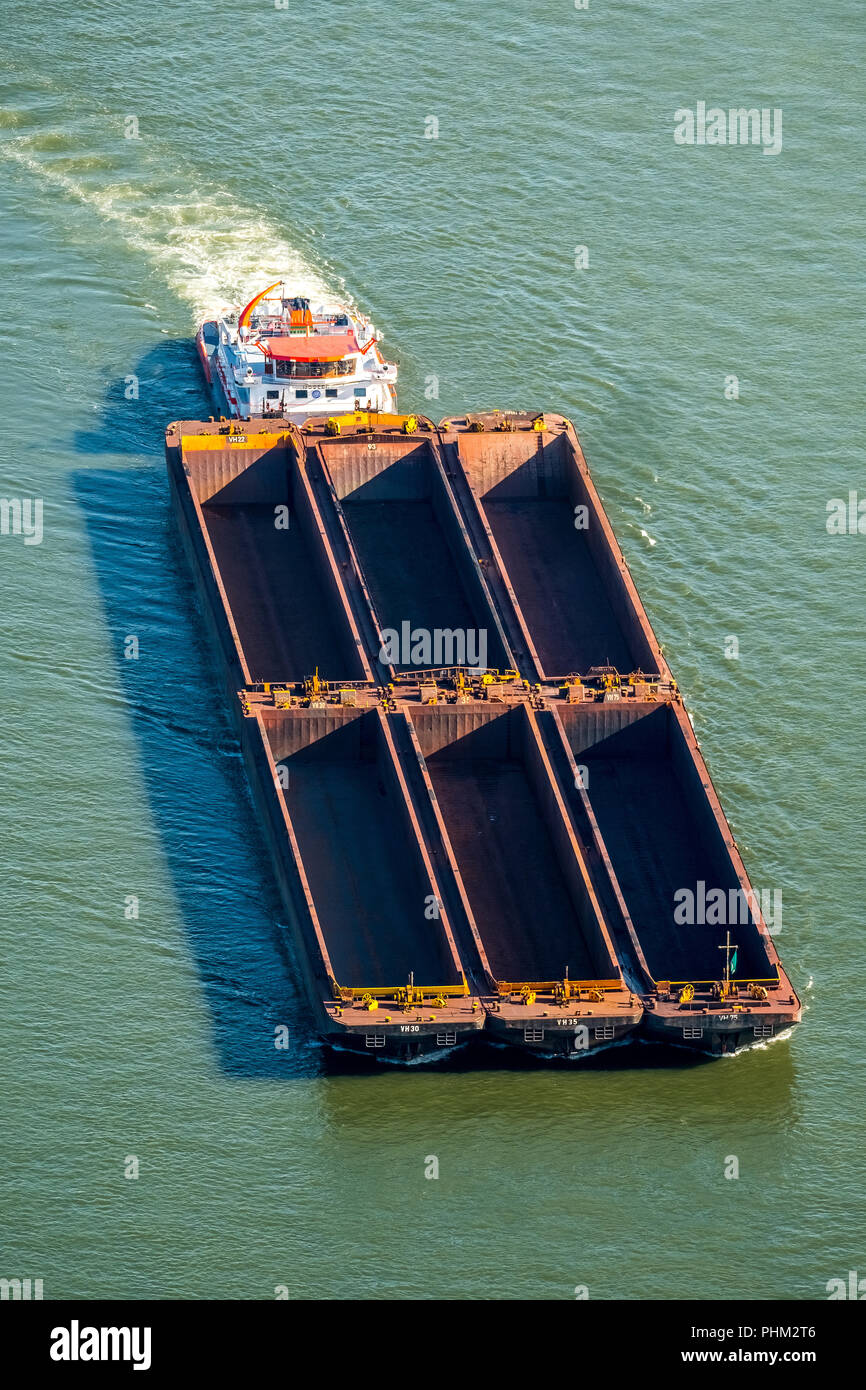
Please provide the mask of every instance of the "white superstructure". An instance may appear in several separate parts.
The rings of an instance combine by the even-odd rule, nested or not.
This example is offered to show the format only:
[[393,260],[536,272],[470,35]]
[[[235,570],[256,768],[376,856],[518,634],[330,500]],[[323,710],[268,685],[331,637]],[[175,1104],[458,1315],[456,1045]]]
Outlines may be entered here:
[[239,313],[230,311],[201,325],[196,339],[206,376],[224,412],[239,417],[278,415],[298,417],[314,414],[338,414],[360,408],[396,413],[397,366],[384,360],[378,346],[379,336],[367,317],[338,303],[316,303],[303,296],[287,296],[281,281],[256,295]]

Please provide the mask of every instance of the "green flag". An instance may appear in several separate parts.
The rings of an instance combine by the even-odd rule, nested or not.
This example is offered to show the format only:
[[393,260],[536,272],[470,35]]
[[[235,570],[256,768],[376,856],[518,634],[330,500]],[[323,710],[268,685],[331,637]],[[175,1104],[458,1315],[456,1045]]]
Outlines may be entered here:
[[737,950],[736,947],[731,958],[731,964],[730,968],[732,974],[736,973],[737,963]]

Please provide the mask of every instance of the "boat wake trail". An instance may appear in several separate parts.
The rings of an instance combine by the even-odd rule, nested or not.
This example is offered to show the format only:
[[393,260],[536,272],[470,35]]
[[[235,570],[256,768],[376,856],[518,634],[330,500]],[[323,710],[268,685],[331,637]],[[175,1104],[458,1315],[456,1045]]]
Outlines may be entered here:
[[120,140],[120,146],[138,145],[132,169],[128,147],[116,156],[103,153],[83,157],[80,135],[58,133],[16,134],[0,142],[0,158],[32,175],[44,188],[91,211],[151,266],[179,299],[190,307],[192,320],[200,321],[249,293],[249,287],[284,277],[296,292],[324,299],[337,292],[345,300],[345,288],[331,286],[313,264],[265,217],[240,205],[227,190],[202,188],[199,176],[192,171],[187,175],[166,167],[170,160],[157,149],[141,151],[140,142]]

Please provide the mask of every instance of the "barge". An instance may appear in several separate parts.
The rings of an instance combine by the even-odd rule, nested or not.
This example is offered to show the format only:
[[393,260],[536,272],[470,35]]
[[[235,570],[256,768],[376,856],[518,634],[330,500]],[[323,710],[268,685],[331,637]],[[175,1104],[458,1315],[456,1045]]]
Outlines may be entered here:
[[[688,716],[596,492],[572,424],[559,415],[491,412],[443,420],[354,410],[342,415],[175,422],[166,433],[166,455],[174,505],[208,625],[220,652],[225,685],[319,1035],[328,1043],[392,1060],[441,1055],[479,1036],[546,1057],[576,1058],[640,1037],[717,1055],[776,1035],[800,1020],[800,1004],[784,971],[699,750]],[[679,920],[690,890],[717,904],[700,922]]]

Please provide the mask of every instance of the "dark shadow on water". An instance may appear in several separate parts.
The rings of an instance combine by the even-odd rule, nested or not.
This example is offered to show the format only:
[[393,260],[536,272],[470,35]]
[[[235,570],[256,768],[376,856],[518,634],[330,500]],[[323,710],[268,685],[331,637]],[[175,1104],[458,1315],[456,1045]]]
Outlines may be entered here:
[[[210,1012],[218,1064],[226,1074],[247,1079],[280,1080],[311,1076],[406,1075],[406,1069],[327,1049],[312,1042],[312,1022],[264,841],[257,827],[239,747],[170,506],[163,451],[164,426],[175,418],[207,418],[213,411],[200,378],[194,345],[187,341],[168,340],[146,351],[138,363],[139,399],[127,400],[123,382],[112,384],[95,430],[77,435],[74,446],[81,455],[136,455],[136,463],[76,470],[70,483],[84,519],[121,694],[134,738],[154,826]],[[578,1062],[542,1060],[479,1040],[439,1061],[407,1069],[417,1077],[443,1073],[598,1072],[701,1068],[711,1060],[683,1050],[637,1044],[613,1048]],[[788,1095],[794,1070],[787,1043],[772,1048],[774,1063],[767,1066],[780,1095]],[[139,659],[124,658],[126,636],[139,639]],[[275,1028],[290,1029],[289,1049],[275,1048]],[[738,1066],[737,1058],[712,1061],[714,1069]]]
[[[74,437],[74,449],[83,454],[162,454],[162,442],[166,425],[176,419],[206,419],[214,413],[214,406],[203,382],[197,351],[191,339],[166,339],[143,352],[130,376],[117,377],[109,382],[101,408],[92,430],[78,431]],[[138,392],[130,398],[127,392]]]
[[[228,714],[171,515],[162,460],[150,466],[80,471],[73,478],[74,493],[84,514],[120,690],[134,737],[151,813],[185,930],[211,1013],[218,1058],[223,1071],[237,1076],[280,1079],[318,1071],[318,1057],[296,1044],[310,1032],[294,968],[288,969],[281,945],[284,918],[263,845],[255,825],[240,751]],[[276,1026],[288,1025],[293,1045],[286,1053],[274,1047]],[[141,652],[136,660],[124,658],[125,637],[137,636]]]
[[[209,1008],[218,1063],[225,1073],[238,1077],[274,1080],[316,1074],[321,1067],[318,1051],[307,1047],[311,1024],[286,941],[285,920],[262,840],[255,826],[244,767],[170,507],[163,451],[164,428],[171,419],[207,417],[211,412],[191,342],[167,340],[144,353],[138,363],[139,399],[126,400],[123,380],[110,386],[102,415],[93,431],[76,437],[75,446],[80,455],[136,455],[135,462],[76,470],[70,482],[82,511],[114,660],[118,687],[135,741],[143,783],[185,932]],[[275,1048],[275,1029],[283,1024],[290,1029],[290,1047],[285,1051]],[[132,634],[140,641],[139,659],[124,658],[125,637]]]
[[[563,1071],[615,1071],[671,1067],[681,1069],[700,1065],[715,1060],[680,1048],[651,1047],[636,1043],[618,1046],[575,1060],[564,1057],[544,1058],[519,1049],[478,1038],[438,1059],[431,1059],[413,1064],[408,1071],[454,1072],[489,1071],[518,1073],[556,1070]],[[368,1074],[372,1072],[383,1075],[406,1068],[379,1062],[362,1054],[334,1051],[322,1048],[324,1062],[327,1072],[337,1075]]]
[[[544,1057],[480,1038],[453,1051],[441,1059],[416,1063],[408,1070],[440,1072],[494,1071],[501,1072],[612,1072],[673,1069],[678,1071],[726,1066],[746,1058],[748,1050],[743,1050],[737,1057],[715,1058],[689,1049],[637,1040],[612,1046],[584,1057]],[[321,1048],[327,1072],[343,1075],[375,1073],[385,1075],[405,1068],[377,1062],[362,1055]],[[772,1047],[777,1059],[790,1059],[790,1051],[784,1041]]]

